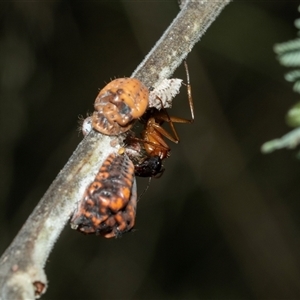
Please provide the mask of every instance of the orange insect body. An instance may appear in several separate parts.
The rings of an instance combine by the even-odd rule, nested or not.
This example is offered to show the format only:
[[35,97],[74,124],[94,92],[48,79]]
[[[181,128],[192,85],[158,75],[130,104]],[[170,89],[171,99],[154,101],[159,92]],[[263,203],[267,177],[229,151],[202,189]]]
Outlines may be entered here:
[[92,117],[92,124],[93,128],[101,133],[108,135],[118,135],[127,131],[131,128],[135,120],[142,116],[147,109],[149,96],[149,90],[144,85],[144,84],[137,79],[133,78],[120,78],[114,80],[109,83],[101,90],[96,98],[94,105],[95,111]]
[[86,190],[82,200],[81,201],[71,220],[71,227],[84,233],[89,234],[94,233],[108,238],[121,236],[122,234],[131,230],[135,224],[136,206],[137,199],[136,184],[134,174],[134,166],[127,155],[118,155],[113,153],[109,155],[104,162],[94,180]]

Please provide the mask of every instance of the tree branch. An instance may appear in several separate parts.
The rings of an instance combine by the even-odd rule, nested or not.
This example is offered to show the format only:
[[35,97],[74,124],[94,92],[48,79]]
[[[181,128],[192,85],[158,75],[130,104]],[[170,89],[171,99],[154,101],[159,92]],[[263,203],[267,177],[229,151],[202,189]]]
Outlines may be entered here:
[[184,2],[182,9],[156,44],[142,62],[133,73],[132,76],[142,81],[145,85],[149,87],[165,78],[169,78],[174,72],[183,60],[192,49],[195,44],[203,36],[207,29],[216,18],[224,7],[231,1],[229,0],[221,0],[217,1],[205,0],[192,0]]
[[[92,130],[81,142],[65,166],[58,175],[11,244],[0,258],[0,299],[34,299],[45,292],[47,285],[47,280],[43,269],[46,261],[59,235],[75,208],[77,203],[81,198],[85,189],[94,178],[103,161],[112,152],[117,150],[111,145],[115,137],[104,136]],[[131,76],[141,80],[146,86],[150,87],[164,79],[170,77],[175,70],[225,6],[230,2],[230,0],[208,1],[210,0],[196,1],[185,1],[181,11],[154,47]]]

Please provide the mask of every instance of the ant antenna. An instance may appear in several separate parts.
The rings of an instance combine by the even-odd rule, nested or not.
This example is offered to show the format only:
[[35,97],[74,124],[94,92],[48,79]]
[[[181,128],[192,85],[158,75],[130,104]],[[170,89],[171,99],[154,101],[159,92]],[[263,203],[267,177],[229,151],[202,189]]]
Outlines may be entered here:
[[149,189],[152,177],[149,177],[149,179],[148,184],[144,190],[139,196],[137,202],[141,199],[141,198],[147,191]]
[[195,121],[194,120],[194,106],[192,96],[191,86],[190,82],[190,78],[189,74],[188,65],[186,59],[184,59],[184,65],[186,73],[187,81],[187,85],[186,83],[187,88],[187,92],[188,98],[191,114],[192,119],[191,122]]

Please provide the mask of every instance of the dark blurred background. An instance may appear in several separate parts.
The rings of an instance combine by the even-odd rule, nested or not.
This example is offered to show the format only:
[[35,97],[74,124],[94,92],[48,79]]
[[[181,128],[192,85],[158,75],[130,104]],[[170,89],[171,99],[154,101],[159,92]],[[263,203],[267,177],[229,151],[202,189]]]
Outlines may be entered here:
[[[152,181],[150,188],[138,203],[136,230],[120,239],[108,240],[94,236],[85,236],[66,227],[49,258],[46,267],[50,287],[43,299],[300,299],[300,163],[295,157],[296,151],[281,150],[269,155],[261,155],[260,148],[265,141],[281,136],[290,130],[284,120],[286,112],[300,97],[292,91],[292,85],[283,79],[286,68],[280,66],[273,51],[273,44],[295,39],[298,32],[292,24],[298,16],[298,1],[235,1],[226,7],[188,57],[196,114],[194,125],[177,125],[181,140],[179,145],[170,144],[173,154],[165,163],[166,171],[160,179]],[[111,78],[130,75],[178,13],[177,1],[58,1],[8,1],[0,3],[0,136],[1,140],[0,171],[0,216],[1,253],[5,250],[76,147],[82,138],[77,129],[78,116],[91,112],[94,99],[97,93]],[[170,114],[189,118],[189,111],[184,86]],[[185,79],[184,67],[180,67],[173,76]],[[138,179],[139,194],[147,184],[147,179]]]

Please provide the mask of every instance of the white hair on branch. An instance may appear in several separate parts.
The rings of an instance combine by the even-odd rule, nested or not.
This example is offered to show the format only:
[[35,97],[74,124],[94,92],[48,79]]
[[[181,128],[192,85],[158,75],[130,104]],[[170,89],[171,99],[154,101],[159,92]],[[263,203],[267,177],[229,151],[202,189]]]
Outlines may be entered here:
[[171,108],[172,106],[172,101],[175,96],[179,93],[179,90],[182,84],[182,79],[173,78],[171,79],[164,79],[156,86],[154,86],[154,90],[150,91],[149,98],[149,107],[154,107],[158,109],[158,110],[162,109],[162,104],[164,108]]

